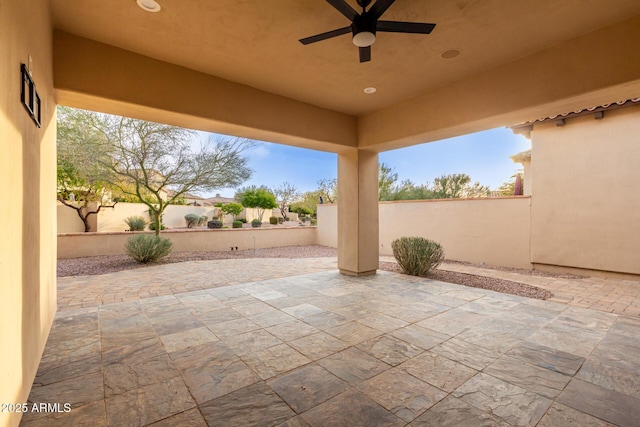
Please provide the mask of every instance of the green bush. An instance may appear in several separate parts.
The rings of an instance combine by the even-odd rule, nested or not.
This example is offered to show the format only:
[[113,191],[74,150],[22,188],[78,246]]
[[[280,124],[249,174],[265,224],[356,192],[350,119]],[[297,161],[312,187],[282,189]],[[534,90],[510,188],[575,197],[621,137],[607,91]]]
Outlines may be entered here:
[[274,216],[271,216],[269,219],[270,224],[273,225],[277,225],[278,223],[278,218]]
[[198,224],[200,218],[198,215],[194,214],[188,214],[184,216],[187,226],[187,228],[192,228]]
[[253,219],[251,222],[251,226],[255,228],[261,227],[262,223],[259,219]]
[[164,257],[170,254],[172,248],[172,244],[171,240],[153,235],[147,234],[137,234],[129,237],[125,245],[126,252],[138,262],[146,264],[146,263],[155,262]]
[[235,221],[235,217],[241,213],[244,209],[244,208],[241,204],[235,203],[229,203],[222,206],[221,205],[221,209],[223,213],[228,215],[232,215]]
[[312,226],[316,226],[317,224],[317,219],[311,219],[310,222]]
[[243,223],[247,223],[248,222],[246,218],[238,218],[237,220]]
[[243,228],[243,222],[238,220],[237,221],[233,221],[232,226],[232,228]]
[[217,202],[219,203],[215,203],[214,206],[215,207],[221,207],[223,206],[222,202]]
[[201,226],[206,224],[208,219],[208,216],[200,216],[198,219],[198,226]]
[[207,222],[207,227],[210,229],[221,229],[223,225],[223,222],[219,220],[212,220]]
[[284,222],[284,218],[282,217],[278,217],[277,220],[278,224],[283,224]]
[[142,217],[138,216],[132,216],[125,219],[125,223],[129,226],[129,231],[143,231],[147,224],[146,220]]
[[[155,223],[150,223],[149,225],[149,229],[155,231]],[[164,224],[160,224],[160,230],[165,230],[165,228],[166,228]]]
[[290,221],[290,217],[286,216],[284,219],[284,221]]
[[306,215],[312,215],[314,211],[309,207],[304,205],[294,205],[289,207],[289,211],[292,212],[297,213],[301,216]]
[[400,267],[405,274],[417,276],[425,276],[431,269],[436,267],[441,263],[444,258],[444,252],[442,247],[439,243],[420,237],[402,237],[395,240],[391,244],[393,253]]

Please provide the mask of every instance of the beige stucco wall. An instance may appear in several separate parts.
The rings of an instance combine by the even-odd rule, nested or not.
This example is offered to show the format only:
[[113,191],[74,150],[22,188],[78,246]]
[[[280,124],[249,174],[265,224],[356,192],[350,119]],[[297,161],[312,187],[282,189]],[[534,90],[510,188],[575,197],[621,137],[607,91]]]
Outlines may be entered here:
[[330,247],[337,248],[338,244],[338,223],[337,204],[325,204],[321,205],[317,205],[317,223],[318,225],[317,244]]
[[640,274],[640,187],[640,107],[636,106],[606,112],[603,120],[597,120],[591,115],[567,119],[565,126],[558,127],[553,123],[537,124],[531,134],[532,142],[532,261],[538,263],[627,273]]
[[[380,255],[392,255],[391,243],[394,239],[405,236],[421,236],[437,241],[443,245],[448,259],[524,268],[530,268],[530,247],[529,243],[530,223],[530,197],[511,198],[431,200],[423,201],[383,202],[379,203],[379,227]],[[337,210],[335,205],[318,206],[318,244],[337,247]]]
[[[148,208],[145,204],[139,203],[117,203],[114,208],[102,208],[98,217],[98,232],[114,232],[125,231],[129,228],[124,221],[127,218],[133,216],[141,216],[149,222]],[[179,205],[170,205],[165,210],[163,216],[163,222],[167,228],[182,228],[186,227],[186,222],[184,218],[187,214],[206,215],[210,221],[215,214],[216,208],[212,207],[199,207]]]
[[[66,206],[59,202],[57,202],[57,233],[65,233],[84,232],[84,227],[83,223],[78,216],[75,210]],[[96,231],[96,225],[95,216],[90,217],[91,230]]]
[[[295,226],[293,227],[283,227],[259,229],[248,228],[244,229],[194,230],[172,230],[163,232],[162,236],[173,240],[173,252],[194,251],[228,251],[232,246],[242,250],[257,248],[263,248],[315,244],[317,240],[317,228],[309,226]],[[126,240],[134,233],[114,232],[112,233],[84,233],[62,234],[58,235],[57,245],[59,258],[74,258],[86,256],[111,255],[125,254],[124,247]]]
[[[149,222],[148,207],[141,203],[118,203],[113,208],[103,207],[98,214],[89,216],[92,232],[115,232],[126,231],[128,228],[124,220],[132,216],[141,216]],[[185,215],[193,213],[200,216],[205,215],[211,220],[218,215],[219,209],[211,206],[201,207],[178,205],[171,205],[166,208],[163,217],[163,222],[169,229],[186,227]],[[58,203],[57,208],[57,233],[75,233],[84,232],[84,227],[75,210]],[[257,209],[246,208],[237,218],[246,218],[248,222],[258,216]],[[281,216],[280,211],[276,209],[272,211],[268,210],[263,214],[263,223],[268,223],[270,215]],[[230,226],[233,220],[232,215],[224,215],[224,224]],[[298,215],[290,212],[290,220],[297,221]]]
[[[55,161],[55,99],[53,90],[52,57],[52,41],[49,2],[44,0],[1,1],[0,4],[0,109],[0,179],[4,184],[3,199],[0,208],[0,403],[15,403],[26,402],[56,310],[55,263],[56,258]],[[21,83],[20,64],[28,62],[29,54],[32,59],[32,75],[42,102],[42,128],[37,128],[20,102]],[[21,414],[0,412],[0,426],[18,426]]]

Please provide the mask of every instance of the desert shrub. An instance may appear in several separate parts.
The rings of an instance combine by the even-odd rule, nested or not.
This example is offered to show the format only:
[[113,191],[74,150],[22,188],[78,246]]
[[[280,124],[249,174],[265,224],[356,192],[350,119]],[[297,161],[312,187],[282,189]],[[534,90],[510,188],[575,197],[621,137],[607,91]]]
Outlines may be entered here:
[[312,226],[316,226],[317,224],[317,219],[311,219],[310,222]]
[[198,226],[201,226],[206,224],[208,219],[208,216],[200,216],[198,219]]
[[188,214],[184,216],[187,226],[187,228],[192,228],[197,225],[198,225],[199,220],[199,216],[195,214]]
[[223,206],[222,202],[217,202],[219,203],[215,203],[214,206],[215,207],[221,207]]
[[277,220],[278,224],[283,224],[284,220],[284,218],[282,217],[278,217]]
[[172,244],[171,240],[157,236],[148,234],[137,234],[129,237],[125,245],[126,252],[138,262],[141,263],[148,263],[157,261],[170,253],[172,248]]
[[[155,231],[155,222],[154,224],[153,222],[149,224],[149,229]],[[160,230],[165,230],[165,228],[166,228],[164,224],[160,224]]]
[[274,216],[271,216],[269,219],[270,224],[273,225],[277,225],[278,223],[278,218]]
[[132,216],[125,219],[125,223],[129,226],[129,231],[143,231],[147,224],[146,220],[143,217],[139,216]]
[[290,221],[290,217],[288,216],[287,215],[284,219],[284,221]]
[[243,226],[243,222],[238,220],[237,221],[233,221],[232,226],[232,228],[242,228]]
[[222,228],[223,224],[223,222],[219,220],[212,220],[207,222],[207,227],[210,229],[218,229]]
[[308,215],[312,215],[314,210],[307,206],[301,205],[293,205],[295,206],[290,206],[290,207],[289,211],[292,212],[297,213],[301,216]]
[[437,242],[420,237],[402,237],[395,240],[391,243],[393,254],[403,272],[403,273],[416,276],[424,276],[433,268],[437,267],[441,263],[444,258],[444,252],[442,246]]
[[262,223],[259,219],[253,219],[251,222],[251,226],[255,228],[261,227]]

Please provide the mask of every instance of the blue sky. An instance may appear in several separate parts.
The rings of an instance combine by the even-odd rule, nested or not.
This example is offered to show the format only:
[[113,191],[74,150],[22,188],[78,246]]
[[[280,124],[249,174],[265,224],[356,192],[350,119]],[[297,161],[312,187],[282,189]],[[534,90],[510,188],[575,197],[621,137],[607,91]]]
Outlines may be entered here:
[[[509,156],[530,148],[530,141],[521,135],[514,135],[510,129],[498,128],[477,133],[385,152],[379,154],[379,161],[395,169],[399,176],[399,181],[410,178],[415,184],[431,183],[433,179],[445,174],[460,173],[467,173],[473,180],[496,189],[513,175],[520,166],[512,161]],[[286,181],[292,183],[302,192],[315,190],[319,179],[337,177],[337,154],[329,153],[264,142],[260,142],[247,153],[250,166],[254,171],[253,176],[245,185],[265,185],[272,188]],[[209,192],[204,196],[212,196],[218,193],[227,197],[233,197],[236,189],[228,188]]]

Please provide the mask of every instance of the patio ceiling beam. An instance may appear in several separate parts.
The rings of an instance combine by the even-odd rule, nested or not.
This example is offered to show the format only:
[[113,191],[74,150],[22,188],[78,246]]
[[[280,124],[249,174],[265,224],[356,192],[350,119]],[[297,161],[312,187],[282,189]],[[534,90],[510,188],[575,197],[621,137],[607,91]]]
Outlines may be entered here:
[[54,34],[54,82],[58,104],[166,123],[201,130],[222,133],[325,151],[334,151],[357,145],[357,118],[322,108],[158,60],[58,30]]
[[497,127],[510,125],[549,115],[640,96],[640,52],[638,42],[640,38],[640,15],[623,22],[603,28],[523,58],[425,93],[417,94],[414,98],[361,117],[358,124],[359,147],[382,151],[438,140]]

